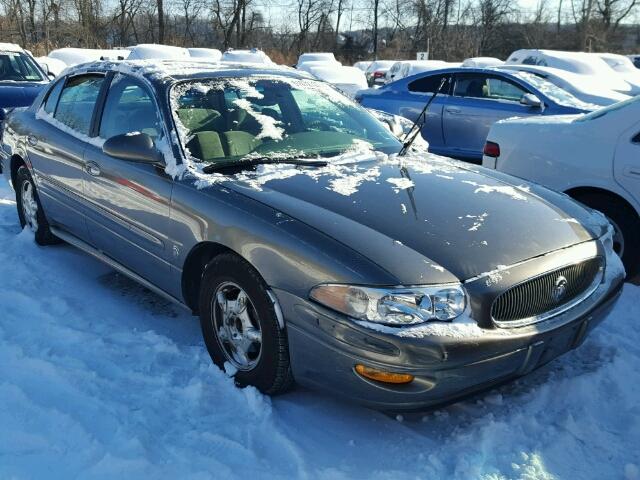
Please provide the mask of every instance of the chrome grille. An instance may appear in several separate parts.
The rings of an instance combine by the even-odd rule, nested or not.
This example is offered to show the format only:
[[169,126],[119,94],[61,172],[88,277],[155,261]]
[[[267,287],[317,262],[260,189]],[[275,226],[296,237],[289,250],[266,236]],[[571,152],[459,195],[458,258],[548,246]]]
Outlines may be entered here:
[[500,294],[494,301],[490,312],[495,324],[507,326],[516,326],[540,321],[567,309],[584,297],[592,293],[600,278],[602,269],[602,260],[599,256],[549,272],[521,283]]

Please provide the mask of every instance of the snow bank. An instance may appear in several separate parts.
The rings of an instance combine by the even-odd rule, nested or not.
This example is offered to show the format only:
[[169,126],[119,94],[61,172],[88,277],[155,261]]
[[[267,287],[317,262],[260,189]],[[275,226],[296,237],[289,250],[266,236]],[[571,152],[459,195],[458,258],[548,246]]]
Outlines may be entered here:
[[0,478],[94,479],[103,478],[158,478],[203,479],[207,478],[430,479],[638,479],[640,432],[638,401],[640,397],[640,331],[636,325],[640,312],[640,287],[627,285],[613,314],[589,337],[584,345],[525,378],[479,397],[425,414],[394,418],[301,389],[271,400],[250,388],[239,391],[225,373],[212,366],[202,342],[198,320],[66,245],[42,248],[35,245],[29,232],[20,233],[12,193],[2,180],[0,192],[0,276],[4,288],[0,289]]

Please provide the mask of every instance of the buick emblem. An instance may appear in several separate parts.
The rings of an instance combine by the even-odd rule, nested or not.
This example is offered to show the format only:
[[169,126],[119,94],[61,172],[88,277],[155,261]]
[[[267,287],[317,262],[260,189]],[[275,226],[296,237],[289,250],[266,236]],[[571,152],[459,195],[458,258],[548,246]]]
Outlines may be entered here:
[[552,298],[556,303],[560,301],[565,296],[567,287],[567,279],[563,276],[559,276],[556,280],[553,289],[551,293]]

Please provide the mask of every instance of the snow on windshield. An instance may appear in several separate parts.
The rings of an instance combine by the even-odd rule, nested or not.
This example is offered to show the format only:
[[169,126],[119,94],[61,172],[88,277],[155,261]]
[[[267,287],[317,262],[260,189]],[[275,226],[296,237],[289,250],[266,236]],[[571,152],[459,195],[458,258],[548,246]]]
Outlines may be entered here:
[[[229,77],[213,79],[185,81],[178,83],[171,89],[170,100],[176,126],[177,138],[187,157],[182,168],[197,177],[200,186],[230,178],[209,170],[204,174],[203,166],[228,167],[236,163],[264,158],[283,161],[289,158],[325,158],[331,164],[341,155],[351,156],[375,150],[391,153],[399,150],[400,144],[392,134],[359,106],[343,95],[324,83],[312,80],[270,75],[255,75],[251,77]],[[274,177],[275,165],[262,165],[258,170],[265,181]],[[346,186],[346,180],[338,178],[335,183],[337,191],[348,192],[358,187]],[[248,179],[249,175],[239,174],[235,178]],[[250,185],[259,186],[260,182],[252,181]]]

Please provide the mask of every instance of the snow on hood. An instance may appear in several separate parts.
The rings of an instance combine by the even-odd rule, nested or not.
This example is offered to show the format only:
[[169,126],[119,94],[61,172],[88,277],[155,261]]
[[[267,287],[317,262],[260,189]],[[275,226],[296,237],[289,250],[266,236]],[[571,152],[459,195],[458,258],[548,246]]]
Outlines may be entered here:
[[[510,183],[512,177],[492,175],[489,171],[428,154],[403,157],[360,151],[334,158],[324,167],[303,167],[287,165],[268,165],[221,179],[225,187],[269,205],[275,209],[316,228],[352,247],[394,274],[405,284],[419,284],[425,281],[423,268],[414,276],[410,269],[396,261],[399,255],[420,255],[429,263],[443,268],[442,280],[466,279],[483,272],[595,238],[602,233],[601,229],[582,226],[582,222],[588,223],[589,212],[571,200],[550,193],[548,198],[542,188]],[[577,219],[577,223],[556,220],[567,218]]]

